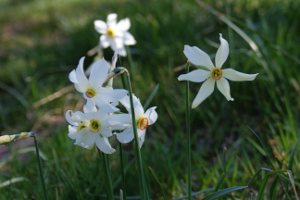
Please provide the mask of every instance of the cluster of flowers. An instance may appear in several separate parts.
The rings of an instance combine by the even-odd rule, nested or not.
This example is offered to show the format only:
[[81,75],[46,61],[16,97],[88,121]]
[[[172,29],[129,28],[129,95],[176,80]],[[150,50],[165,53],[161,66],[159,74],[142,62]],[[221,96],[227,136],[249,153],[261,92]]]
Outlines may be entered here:
[[[66,112],[65,117],[69,124],[69,131],[68,135],[70,138],[75,140],[75,144],[88,149],[92,148],[95,144],[102,152],[109,154],[113,153],[116,150],[109,144],[109,138],[115,135],[118,141],[122,143],[128,143],[134,139],[134,135],[130,110],[130,105],[128,91],[123,89],[115,89],[107,83],[111,75],[111,68],[115,67],[110,64],[104,59],[98,60],[91,65],[91,70],[88,79],[84,72],[84,58],[81,58],[77,67],[69,75],[69,79],[74,85],[77,91],[81,93],[86,101],[86,103],[83,108],[83,112],[79,111],[74,112],[70,110]],[[156,107],[151,107],[145,112],[143,107],[137,97],[133,95],[135,115],[140,148],[144,142],[146,130],[148,126],[153,124],[157,119]],[[127,110],[127,113],[120,113],[120,104]]]
[[[86,102],[83,108],[83,112],[79,111],[74,112],[70,110],[66,112],[65,117],[69,124],[69,131],[68,135],[71,139],[75,140],[75,144],[85,148],[89,149],[96,145],[98,149],[107,154],[115,152],[109,141],[110,137],[116,136],[117,140],[122,143],[130,143],[134,138],[129,97],[128,91],[124,89],[114,89],[112,86],[112,81],[115,72],[118,55],[125,56],[126,54],[125,45],[132,45],[136,43],[135,38],[127,31],[130,27],[130,22],[128,18],[117,21],[117,14],[109,14],[107,18],[107,24],[99,19],[94,22],[95,28],[100,34],[100,48],[106,48],[110,46],[115,53],[111,63],[109,63],[103,58],[95,61],[90,67],[90,73],[88,78],[84,70],[84,57],[80,59],[77,68],[70,72],[69,77],[70,81],[74,84],[76,90],[82,94]],[[153,124],[157,119],[156,107],[152,107],[145,111],[138,98],[133,95],[133,102],[138,136],[139,148],[144,142],[146,130],[148,126]],[[127,110],[127,113],[123,113],[119,110],[122,107]]]

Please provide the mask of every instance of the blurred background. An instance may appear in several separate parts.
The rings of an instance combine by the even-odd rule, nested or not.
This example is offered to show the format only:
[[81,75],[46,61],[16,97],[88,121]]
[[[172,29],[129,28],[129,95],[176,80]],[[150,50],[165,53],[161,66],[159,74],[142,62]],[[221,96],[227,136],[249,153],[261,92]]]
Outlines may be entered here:
[[[0,134],[10,134],[31,130],[37,133],[42,155],[47,187],[50,199],[105,199],[105,181],[101,162],[96,150],[86,150],[74,145],[67,135],[67,124],[64,117],[64,112],[69,109],[80,110],[84,102],[68,80],[68,73],[77,66],[79,59],[98,44],[99,35],[94,29],[93,21],[97,19],[105,20],[108,13],[118,13],[118,19],[129,17],[132,25],[130,31],[138,42],[128,50],[134,60],[130,67],[127,56],[117,62],[130,69],[133,77],[134,92],[144,103],[155,88],[159,87],[151,105],[156,105],[159,115],[158,122],[149,128],[142,151],[152,199],[171,199],[186,194],[185,175],[186,164],[185,109],[184,105],[185,83],[177,81],[178,75],[185,72],[184,66],[186,59],[183,54],[183,46],[186,44],[198,46],[213,58],[219,44],[219,32],[230,43],[230,56],[223,68],[231,67],[244,73],[260,73],[254,82],[230,82],[232,96],[236,101],[229,102],[217,91],[192,112],[193,190],[198,191],[209,188],[219,189],[239,185],[249,185],[247,190],[231,194],[228,199],[256,197],[261,189],[262,199],[295,199],[295,193],[290,180],[285,171],[290,170],[297,190],[300,184],[299,173],[300,165],[298,152],[300,108],[300,48],[300,0],[227,0],[223,1],[205,0],[72,0],[0,0]],[[33,143],[29,139],[5,146],[0,146],[0,183],[21,176],[23,180],[6,186],[0,185],[0,199],[42,199],[42,194],[34,154]],[[139,192],[137,184],[136,169],[132,144],[125,145],[128,196],[137,196]],[[115,193],[118,194],[121,182],[118,152],[111,157]],[[191,83],[191,102],[199,89],[201,84]],[[112,53],[111,49],[104,49],[105,60],[111,60]],[[86,67],[93,61],[93,57],[88,57]],[[267,172],[257,173],[262,168],[272,170]],[[197,198],[202,199],[206,192],[200,192]],[[115,87],[121,87],[121,82],[117,79]],[[113,145],[117,148],[117,143],[112,141]],[[266,185],[262,189],[262,181]]]

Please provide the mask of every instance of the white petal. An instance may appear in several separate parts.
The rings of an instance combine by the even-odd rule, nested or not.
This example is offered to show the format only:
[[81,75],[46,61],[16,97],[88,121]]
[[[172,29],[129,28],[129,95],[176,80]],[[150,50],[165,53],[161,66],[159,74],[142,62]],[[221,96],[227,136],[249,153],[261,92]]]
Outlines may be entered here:
[[219,38],[220,40],[220,45],[217,51],[215,58],[215,63],[216,67],[217,67],[221,68],[227,59],[229,54],[229,46],[228,42],[224,39],[223,40],[222,35],[221,33]]
[[72,125],[77,126],[78,122],[80,122],[86,120],[86,118],[82,112],[78,111],[74,112],[70,110],[68,110],[67,112],[66,110],[65,117],[68,123]]
[[67,110],[65,114],[66,121],[70,124],[74,126],[78,125],[77,124],[75,121],[75,124],[72,118],[72,116],[73,112],[71,110]]
[[225,96],[228,101],[232,101],[235,100],[231,97],[230,92],[230,88],[229,83],[225,78],[221,78],[221,79],[217,81],[217,87],[220,92]]
[[230,68],[222,70],[223,72],[223,76],[228,79],[232,81],[253,81],[256,77],[258,74],[259,73],[253,74],[248,74],[236,71],[236,70]]
[[90,99],[87,99],[87,101],[85,105],[83,107],[84,113],[97,112],[97,108],[94,101]]
[[107,138],[99,137],[96,140],[96,145],[98,148],[98,149],[107,154],[111,154],[115,152],[115,149],[112,148]]
[[[133,102],[135,114],[136,117],[138,117],[144,114],[144,110],[142,105],[141,104],[139,99],[133,94]],[[129,96],[126,96],[120,100],[120,103],[125,107],[128,112],[129,113],[131,114],[130,104],[130,100]]]
[[102,88],[98,88],[97,92],[99,92],[99,96],[105,101],[110,103],[112,102],[116,102],[116,103],[127,95],[127,90],[121,89],[116,89],[108,88],[100,87]]
[[201,66],[206,67],[209,69],[213,68],[214,66],[208,54],[203,51],[197,47],[195,46],[192,47],[188,45],[185,45],[184,47],[184,51],[183,51],[187,59],[193,64],[197,66]]
[[135,45],[136,43],[136,41],[132,35],[128,32],[126,32],[125,34],[124,32],[123,41],[124,39],[124,44],[127,45]]
[[196,107],[201,103],[209,96],[211,95],[214,90],[215,81],[210,78],[204,82],[200,88],[200,89],[197,95],[193,101],[192,106],[192,108],[195,108]]
[[69,138],[73,139],[73,141],[76,137],[77,132],[77,128],[73,126],[69,125],[68,128],[68,134]]
[[96,31],[102,34],[105,34],[107,29],[107,27],[106,23],[101,20],[96,20],[95,19],[94,24]]
[[129,114],[130,112],[130,107],[129,96],[124,96],[126,97],[123,97],[120,101],[121,104],[125,107]]
[[107,24],[108,26],[115,25],[117,20],[117,14],[113,13],[112,13],[108,15],[107,18]]
[[138,140],[139,148],[141,148],[144,142],[146,133],[146,129],[144,130],[138,130]]
[[118,29],[124,32],[125,32],[126,30],[127,32],[130,27],[131,26],[130,22],[131,21],[127,18],[120,20],[117,24]]
[[102,48],[106,48],[110,46],[110,42],[109,38],[105,35],[101,35],[100,38],[100,44]]
[[194,70],[186,74],[183,74],[178,77],[179,82],[180,81],[185,81],[183,80],[187,81],[198,82],[202,82],[208,78],[210,73],[210,71],[199,69],[195,70]]
[[75,144],[80,146],[84,148],[91,149],[93,146],[95,142],[95,134],[93,133],[77,133],[78,137],[76,137],[76,141]]
[[116,107],[105,100],[104,100],[100,97],[96,97],[95,100],[95,102],[97,106],[99,109],[99,111],[101,111],[109,113],[115,112],[120,110],[117,108]]
[[99,110],[100,111],[94,112],[85,113],[86,118],[89,120],[95,119],[100,121],[101,122],[101,126],[105,126],[105,124],[102,125],[103,121],[101,121],[107,118],[109,113],[104,112]]
[[84,72],[83,66],[84,60],[86,58],[82,57],[80,60],[78,65],[76,69],[76,75],[78,83],[78,85],[81,89],[85,89],[88,85],[88,81]]
[[156,107],[152,107],[148,109],[145,113],[145,114],[148,118],[148,125],[151,125],[155,123],[158,117],[156,110],[155,112]]
[[108,75],[110,67],[108,63],[104,60],[106,59],[99,59],[91,65],[91,71],[89,79],[89,82],[95,87],[102,86],[102,85],[106,79]]
[[116,51],[120,50],[124,48],[124,43],[122,38],[120,37],[116,37],[113,39],[111,39],[111,48],[115,51]]
[[122,143],[127,143],[131,142],[134,138],[133,130],[132,128],[128,128],[123,131],[123,132],[116,134],[118,141]]
[[130,125],[131,127],[131,118],[130,114],[114,114],[109,117],[109,123],[113,130],[122,130],[129,127]]
[[107,122],[100,121],[104,124],[100,124],[103,126],[101,130],[100,135],[104,137],[109,137],[113,135],[112,132],[111,128],[110,128],[106,126],[107,124]]
[[69,80],[73,83],[78,83],[78,81],[76,76],[76,72],[77,71],[73,70],[69,73]]

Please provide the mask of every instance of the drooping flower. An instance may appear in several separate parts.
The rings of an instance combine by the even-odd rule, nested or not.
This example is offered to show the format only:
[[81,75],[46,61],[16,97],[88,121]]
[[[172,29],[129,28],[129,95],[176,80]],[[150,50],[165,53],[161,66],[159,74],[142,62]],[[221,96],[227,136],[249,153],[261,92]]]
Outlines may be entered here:
[[[133,95],[133,99],[135,115],[139,142],[140,149],[144,142],[145,138],[146,131],[148,127],[149,126],[155,123],[158,117],[156,110],[155,112],[156,107],[152,107],[150,108],[145,112],[143,107],[140,102],[140,101],[137,97]],[[126,96],[119,102],[125,107],[128,112],[128,114],[117,114],[112,117],[113,121],[118,121],[126,126],[127,126],[124,130],[116,135],[119,142],[124,143],[128,143],[134,139],[134,133],[133,131],[131,114],[129,96]]]
[[31,137],[33,136],[33,133],[31,132],[22,132],[18,134],[4,135],[0,136],[0,145],[3,144],[8,144],[15,141]]
[[83,94],[84,97],[87,101],[85,108],[87,105],[91,106],[96,105],[101,109],[103,104],[103,109],[110,109],[110,111],[117,111],[118,109],[114,106],[118,104],[120,99],[127,95],[127,91],[123,89],[114,89],[111,87],[102,87],[107,78],[110,71],[110,67],[108,63],[103,59],[98,60],[92,64],[90,74],[88,79],[86,76],[83,67],[84,57],[82,57],[79,62],[77,68],[70,72],[69,77],[70,81],[75,84],[74,85],[77,91]]
[[[112,130],[124,129],[126,126],[121,123],[111,120],[111,117],[114,115],[110,112],[106,112],[110,109],[103,109],[96,112],[90,112],[84,113],[79,111],[73,112],[70,110],[67,111],[65,115],[66,119],[70,125],[68,127],[69,131],[68,135],[71,139],[75,140],[75,144],[80,146],[84,148],[91,149],[95,144],[98,149],[107,154],[114,153],[115,149],[111,147],[108,138],[112,136]],[[87,110],[92,110],[94,109],[87,108]]]
[[100,20],[96,20],[95,19],[94,24],[96,31],[100,33],[101,34],[100,39],[100,43],[101,47],[106,48],[110,46],[111,46],[112,50],[116,52],[120,55],[122,56],[126,56],[126,51],[124,46],[127,45],[132,45],[136,44],[136,40],[134,38],[128,31],[131,25],[130,22],[131,21],[127,18],[123,19],[118,22],[117,21],[117,14],[113,13],[107,16],[107,22],[105,23],[104,21]]
[[229,54],[229,43],[224,39],[220,33],[220,45],[217,51],[215,58],[215,66],[209,56],[209,55],[197,47],[195,46],[192,47],[186,44],[184,48],[184,53],[187,58],[189,62],[196,66],[204,67],[206,69],[197,69],[185,74],[180,75],[178,78],[179,81],[204,82],[200,88],[198,93],[192,103],[192,108],[197,107],[201,103],[209,96],[211,95],[214,89],[216,83],[218,89],[225,97],[229,102],[234,100],[231,96],[230,92],[230,88],[228,80],[235,81],[253,81],[258,74],[250,74],[242,73],[230,68],[226,69],[222,69],[223,65],[227,59]]

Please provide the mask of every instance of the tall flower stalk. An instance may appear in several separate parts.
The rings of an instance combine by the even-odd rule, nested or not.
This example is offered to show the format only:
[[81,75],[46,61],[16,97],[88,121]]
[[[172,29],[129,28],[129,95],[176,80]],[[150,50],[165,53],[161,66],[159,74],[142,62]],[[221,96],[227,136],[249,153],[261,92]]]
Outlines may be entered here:
[[[121,172],[122,188],[121,198],[124,200],[126,200],[127,199],[126,194],[127,196],[126,187],[126,183],[125,170],[124,166],[123,151],[122,143],[119,143],[119,152],[120,156]],[[121,75],[122,84],[124,89],[127,89],[126,82],[123,75]]]
[[121,174],[122,186],[122,190],[121,188],[122,192],[119,194],[121,194],[121,198],[122,200],[126,200],[127,199],[126,196],[126,186],[125,171],[124,165],[123,152],[123,148],[121,143],[119,143],[119,151],[121,170]]
[[[187,81],[186,84],[186,93],[185,97],[186,105],[186,126],[187,142],[187,146],[188,164],[187,174],[188,192],[188,199],[191,200],[192,189],[191,188],[191,144],[190,127],[190,110],[189,93],[189,81]],[[189,73],[189,67],[190,65],[187,61],[186,68],[187,73]]]
[[109,159],[108,155],[102,152],[98,149],[99,155],[103,154],[102,155],[103,162],[103,166],[105,170],[105,174],[107,189],[107,199],[112,200],[114,200],[113,190],[111,176],[111,171],[109,165]]
[[139,140],[138,136],[137,127],[136,123],[134,106],[133,99],[132,88],[130,79],[130,75],[128,71],[126,71],[127,73],[127,81],[129,92],[130,107],[131,113],[131,117],[134,135],[134,143],[136,156],[138,160],[138,166],[139,176],[142,193],[142,199],[149,199],[147,189],[143,167],[141,152],[139,146]]

